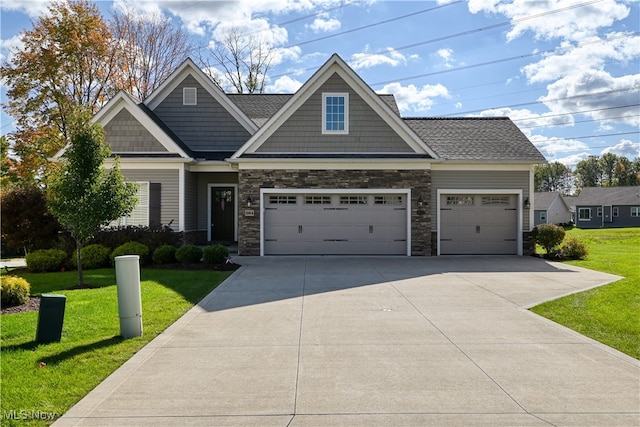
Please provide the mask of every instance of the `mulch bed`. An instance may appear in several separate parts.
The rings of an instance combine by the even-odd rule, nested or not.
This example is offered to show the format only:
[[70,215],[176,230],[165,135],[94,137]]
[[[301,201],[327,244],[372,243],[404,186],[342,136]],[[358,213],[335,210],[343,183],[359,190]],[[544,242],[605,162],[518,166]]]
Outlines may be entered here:
[[[227,262],[217,265],[203,263],[183,264],[178,263],[172,264],[155,264],[148,266],[143,267],[145,268],[175,270],[181,270],[185,271],[194,270],[230,271],[234,271],[241,267],[229,259]],[[39,310],[40,300],[40,296],[32,296],[27,303],[9,307],[2,307],[1,314],[12,314]],[[68,288],[69,290],[86,289],[92,289],[97,287],[88,284],[81,286],[75,285]],[[20,275],[30,272],[25,268],[11,270],[11,274],[16,275]]]
[[27,303],[20,305],[13,306],[9,307],[2,307],[1,314],[8,314],[19,313],[24,312],[35,311],[39,310],[40,302],[40,296],[32,296]]

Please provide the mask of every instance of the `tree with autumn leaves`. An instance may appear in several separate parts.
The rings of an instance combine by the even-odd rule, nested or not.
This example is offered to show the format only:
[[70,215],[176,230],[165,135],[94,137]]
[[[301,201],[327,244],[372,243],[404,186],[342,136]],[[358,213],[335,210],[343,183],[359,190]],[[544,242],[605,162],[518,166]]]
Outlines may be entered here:
[[[12,173],[22,182],[35,183],[46,182],[49,169],[47,160],[63,147],[68,137],[69,115],[78,105],[94,113],[121,89],[144,98],[162,82],[190,50],[189,40],[183,29],[171,27],[166,19],[159,17],[149,20],[125,11],[115,12],[111,22],[106,22],[97,6],[87,0],[56,0],[50,6],[47,14],[36,21],[31,29],[21,35],[22,49],[13,52],[9,60],[0,67],[0,77],[7,88],[8,103],[3,106],[6,112],[15,119],[15,132],[8,135],[12,157]],[[8,161],[5,154],[3,162]]]

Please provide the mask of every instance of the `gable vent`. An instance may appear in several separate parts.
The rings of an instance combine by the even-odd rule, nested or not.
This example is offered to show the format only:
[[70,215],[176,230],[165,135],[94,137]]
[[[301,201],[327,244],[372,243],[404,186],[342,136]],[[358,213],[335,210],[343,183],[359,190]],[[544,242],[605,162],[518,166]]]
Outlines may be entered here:
[[183,88],[183,105],[197,105],[197,88],[190,87],[187,87]]

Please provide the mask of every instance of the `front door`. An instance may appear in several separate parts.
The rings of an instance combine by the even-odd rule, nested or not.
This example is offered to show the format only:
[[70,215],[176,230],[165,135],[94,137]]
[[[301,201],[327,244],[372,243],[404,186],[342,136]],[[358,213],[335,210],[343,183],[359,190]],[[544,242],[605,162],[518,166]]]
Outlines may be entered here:
[[211,240],[219,242],[233,242],[235,233],[234,227],[235,211],[235,192],[233,187],[211,187]]

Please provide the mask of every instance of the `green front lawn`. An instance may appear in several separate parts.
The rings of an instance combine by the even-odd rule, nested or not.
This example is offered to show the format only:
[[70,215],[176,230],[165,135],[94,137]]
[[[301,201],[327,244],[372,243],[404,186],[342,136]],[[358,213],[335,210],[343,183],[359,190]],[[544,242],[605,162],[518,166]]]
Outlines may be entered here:
[[[1,404],[2,416],[1,425],[48,425],[52,421],[14,420],[8,418],[29,417],[33,415],[54,413],[59,417],[150,341],[163,331],[224,280],[231,273],[212,271],[181,271],[144,269],[140,271],[143,308],[143,337],[124,340],[120,336],[115,271],[111,269],[90,270],[85,272],[85,282],[98,287],[94,289],[64,290],[77,281],[77,272],[26,274],[22,276],[31,283],[31,294],[51,293],[64,294],[67,298],[62,340],[58,343],[35,345],[38,312],[1,315]],[[11,416],[11,410],[17,411]]]
[[615,283],[546,303],[533,308],[534,312],[621,351],[640,360],[640,228],[625,228],[623,229],[600,229],[588,230],[576,229],[568,230],[566,235],[577,237],[589,246],[589,257],[585,260],[567,262],[567,263],[594,270],[610,273],[625,277]]

